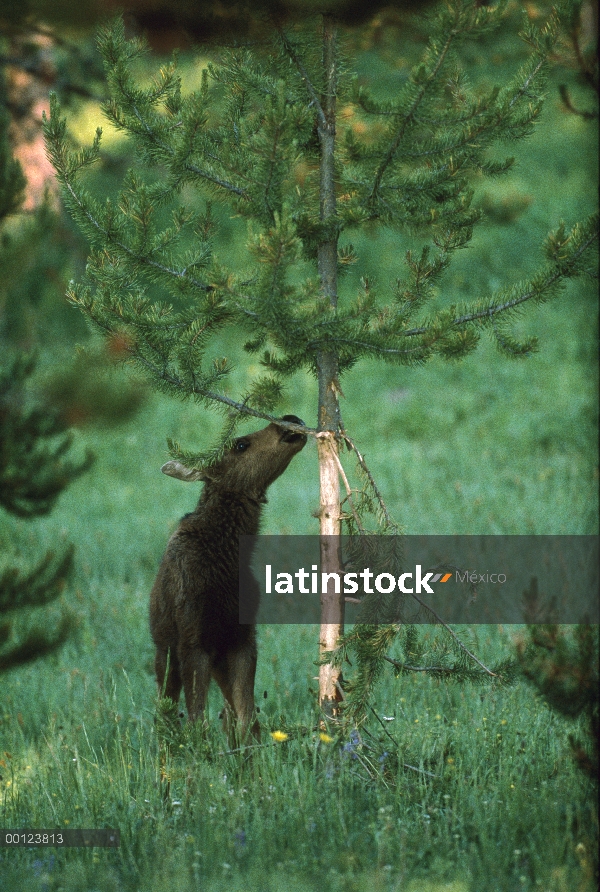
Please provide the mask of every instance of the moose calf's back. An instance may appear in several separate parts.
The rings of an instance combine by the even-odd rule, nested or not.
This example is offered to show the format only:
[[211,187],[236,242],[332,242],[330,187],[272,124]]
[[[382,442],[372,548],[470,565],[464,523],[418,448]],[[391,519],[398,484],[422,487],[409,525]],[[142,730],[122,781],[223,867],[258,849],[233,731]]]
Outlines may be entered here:
[[[272,424],[265,428],[238,439],[219,463],[200,472],[187,469],[177,462],[171,462],[162,469],[167,473],[187,481],[204,480],[204,489],[195,511],[185,516],[168,543],[150,598],[150,626],[156,649],[155,665],[158,687],[176,703],[183,687],[189,719],[195,720],[203,711],[211,678],[216,680],[238,722],[241,736],[248,732],[254,711],[254,680],[256,665],[256,641],[255,626],[239,624],[239,536],[258,534],[261,511],[267,489],[286,469],[294,455],[304,447],[307,436]],[[286,416],[281,420],[303,425],[302,421],[295,416]],[[255,583],[255,591],[246,594],[258,603],[258,587]],[[259,734],[256,723],[252,731]]]

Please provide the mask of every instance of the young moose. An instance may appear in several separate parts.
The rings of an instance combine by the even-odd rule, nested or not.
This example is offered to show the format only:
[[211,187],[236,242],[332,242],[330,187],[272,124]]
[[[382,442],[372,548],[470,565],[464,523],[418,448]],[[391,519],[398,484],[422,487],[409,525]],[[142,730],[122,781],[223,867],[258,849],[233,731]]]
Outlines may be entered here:
[[[254,683],[257,655],[255,626],[239,623],[239,536],[258,534],[261,511],[267,489],[287,468],[291,460],[306,444],[306,435],[270,423],[266,428],[238,438],[220,462],[201,471],[190,470],[174,460],[162,467],[164,473],[186,481],[204,480],[204,488],[196,510],[184,516],[168,544],[150,597],[150,627],[156,648],[155,669],[159,690],[177,704],[183,686],[189,720],[195,720],[203,713],[211,677],[217,682],[225,698],[224,726],[228,725],[228,706],[236,718],[240,737],[246,737],[254,715]],[[285,415],[281,421],[304,425],[295,415]],[[251,731],[256,736],[260,735],[256,720]],[[251,595],[258,603],[258,585]]]

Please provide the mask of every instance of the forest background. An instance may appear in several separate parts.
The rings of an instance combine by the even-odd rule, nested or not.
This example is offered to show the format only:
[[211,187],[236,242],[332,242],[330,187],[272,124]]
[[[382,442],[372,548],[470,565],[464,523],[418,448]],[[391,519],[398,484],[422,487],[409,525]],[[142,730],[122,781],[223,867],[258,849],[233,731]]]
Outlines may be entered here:
[[[37,126],[49,86],[62,92],[74,136],[87,143],[100,121],[101,69],[90,34],[54,22],[52,33],[17,34],[9,16],[1,43],[13,144],[29,183],[25,204],[3,229],[0,348],[38,354],[32,394],[58,408],[76,433],[72,454],[96,453],[96,463],[64,492],[52,513],[36,522],[0,515],[1,549],[25,564],[64,541],[75,544],[74,570],[61,604],[47,609],[41,621],[49,627],[68,609],[75,629],[58,654],[4,675],[0,721],[3,827],[119,827],[121,849],[0,851],[0,874],[8,888],[221,888],[312,888],[440,890],[591,889],[593,836],[589,789],[570,761],[568,735],[576,730],[522,685],[491,691],[441,685],[428,679],[385,680],[373,705],[382,721],[340,740],[322,740],[315,731],[316,630],[304,627],[261,629],[258,689],[269,693],[260,710],[264,728],[279,735],[258,752],[253,769],[226,750],[217,728],[206,751],[183,739],[166,770],[158,758],[151,645],[147,628],[147,597],[164,544],[178,517],[193,506],[197,493],[159,475],[168,436],[201,449],[215,439],[221,420],[204,409],[166,399],[121,369],[122,345],[95,343],[79,313],[65,302],[66,283],[81,274],[88,248],[53,196],[48,211],[34,213],[47,180]],[[433,361],[424,369],[376,367],[365,360],[345,384],[344,421],[362,434],[358,443],[395,519],[410,533],[597,534],[596,374],[597,314],[594,284],[577,279],[559,300],[526,313],[517,325],[540,338],[540,353],[515,363],[499,356],[491,342],[455,365]],[[519,162],[505,179],[474,184],[484,219],[471,248],[453,261],[448,284],[467,299],[528,275],[539,265],[541,240],[564,219],[569,226],[596,208],[597,152],[592,96],[567,39],[551,70],[546,107],[532,139],[509,149]],[[348,49],[362,78],[376,82],[382,95],[399,84],[428,38],[424,25],[383,12],[348,33]],[[263,532],[315,533],[316,453],[308,448],[295,461],[294,472],[271,491]],[[502,31],[461,49],[474,80],[488,87],[512,73],[526,51],[516,36],[519,15],[545,17],[548,3],[514,3]],[[370,238],[366,276],[380,282],[395,275],[393,260],[412,244],[383,235]],[[106,161],[96,175],[98,190],[115,190],[131,160],[126,143],[105,128]],[[479,627],[469,633],[480,654],[491,660],[514,651],[514,629]],[[311,420],[313,382],[298,374],[284,410]],[[246,232],[236,219],[221,219],[221,244],[234,260]],[[194,86],[207,55],[185,46],[179,58],[186,86]],[[148,31],[157,53],[182,37],[162,28]],[[170,772],[171,802],[162,798],[161,773]],[[220,708],[216,695],[209,706],[214,720]],[[236,350],[224,335],[223,352]],[[149,73],[161,56],[147,59]]]

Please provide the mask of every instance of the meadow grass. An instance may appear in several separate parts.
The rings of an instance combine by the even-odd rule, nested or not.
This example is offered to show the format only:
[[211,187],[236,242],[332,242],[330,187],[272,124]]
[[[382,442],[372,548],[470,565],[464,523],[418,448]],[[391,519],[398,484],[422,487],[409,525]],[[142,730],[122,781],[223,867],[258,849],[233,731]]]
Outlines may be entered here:
[[[229,752],[218,723],[219,695],[211,690],[206,738],[185,726],[161,752],[147,615],[148,595],[165,543],[180,516],[194,506],[199,490],[160,475],[167,435],[193,448],[205,448],[216,436],[221,420],[200,408],[154,395],[134,420],[114,430],[89,429],[77,436],[77,449],[89,444],[99,459],[93,469],[65,492],[52,515],[34,523],[2,519],[0,538],[27,561],[66,540],[76,544],[76,570],[64,600],[77,617],[77,634],[56,656],[4,675],[0,730],[0,824],[5,828],[118,827],[122,836],[120,849],[0,849],[0,887],[9,890],[136,890],[154,892],[170,889],[243,892],[338,892],[517,892],[586,892],[594,888],[591,859],[597,831],[592,792],[570,760],[568,736],[578,728],[550,711],[523,682],[506,689],[448,685],[428,679],[384,677],[372,704],[377,716],[355,737],[350,728],[325,741],[316,730],[317,629],[306,626],[261,627],[256,691],[261,710],[262,744],[243,754]],[[348,431],[361,448],[395,519],[411,534],[588,534],[597,532],[596,383],[596,303],[589,285],[577,280],[560,300],[524,314],[517,324],[541,337],[541,352],[522,362],[507,361],[487,342],[459,365],[434,361],[422,370],[361,363],[344,380],[343,416]],[[473,247],[449,270],[449,290],[468,298],[528,275],[540,258],[533,250],[560,215],[572,222],[592,208],[593,138],[582,119],[565,115],[551,101],[543,127],[522,152],[521,165],[509,180],[483,187],[480,197],[489,219]],[[318,486],[316,450],[311,442],[269,494],[264,533],[315,533]],[[492,660],[513,653],[515,629],[483,626],[463,631],[482,658]],[[401,248],[388,232],[361,241],[378,282],[393,278]],[[315,422],[315,381],[297,374],[280,409]],[[236,350],[236,332],[215,343],[215,353]],[[45,358],[50,366],[62,358],[56,349]]]
[[[67,653],[56,663],[54,686],[47,667],[44,686],[37,690],[26,672],[11,690],[2,723],[4,753],[2,816],[3,827],[119,827],[121,834],[120,850],[15,850],[2,853],[2,881],[11,889],[219,889],[351,889],[441,890],[592,889],[589,861],[594,839],[592,802],[568,755],[568,727],[521,685],[509,690],[483,691],[466,686],[453,688],[417,678],[398,688],[389,679],[378,693],[375,708],[389,719],[386,732],[372,725],[356,736],[323,741],[315,730],[317,718],[307,695],[307,656],[314,647],[314,628],[263,629],[257,691],[264,687],[270,695],[262,708],[263,743],[243,756],[228,753],[226,740],[216,727],[217,698],[210,701],[211,730],[206,739],[186,728],[172,737],[169,752],[161,758],[154,717],[155,701],[150,677],[116,667],[109,642],[100,642],[69,671]],[[508,631],[478,630],[480,653],[505,652],[511,645]],[[27,686],[29,711],[42,720],[36,728],[28,726],[20,685]],[[288,739],[274,741],[267,729],[279,729]]]

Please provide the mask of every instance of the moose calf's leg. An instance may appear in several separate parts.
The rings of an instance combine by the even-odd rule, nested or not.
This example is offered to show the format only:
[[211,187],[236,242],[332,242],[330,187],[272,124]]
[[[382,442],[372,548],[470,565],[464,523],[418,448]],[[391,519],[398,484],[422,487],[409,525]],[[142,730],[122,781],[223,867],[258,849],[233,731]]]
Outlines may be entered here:
[[160,695],[170,699],[176,704],[178,703],[182,686],[182,682],[177,654],[171,649],[167,649],[157,648],[155,658],[155,670],[159,693]]
[[207,653],[198,647],[186,649],[180,648],[179,660],[186,704],[189,720],[194,721],[198,719],[204,711],[211,677],[211,660]]
[[[213,674],[228,704],[223,713],[223,724],[231,742],[244,741],[250,729],[255,739],[260,739],[260,725],[254,717],[255,710],[254,699],[254,686],[257,658],[256,643],[251,641],[232,651],[228,652],[220,662],[213,668]],[[236,727],[232,729],[231,714],[233,712]]]

